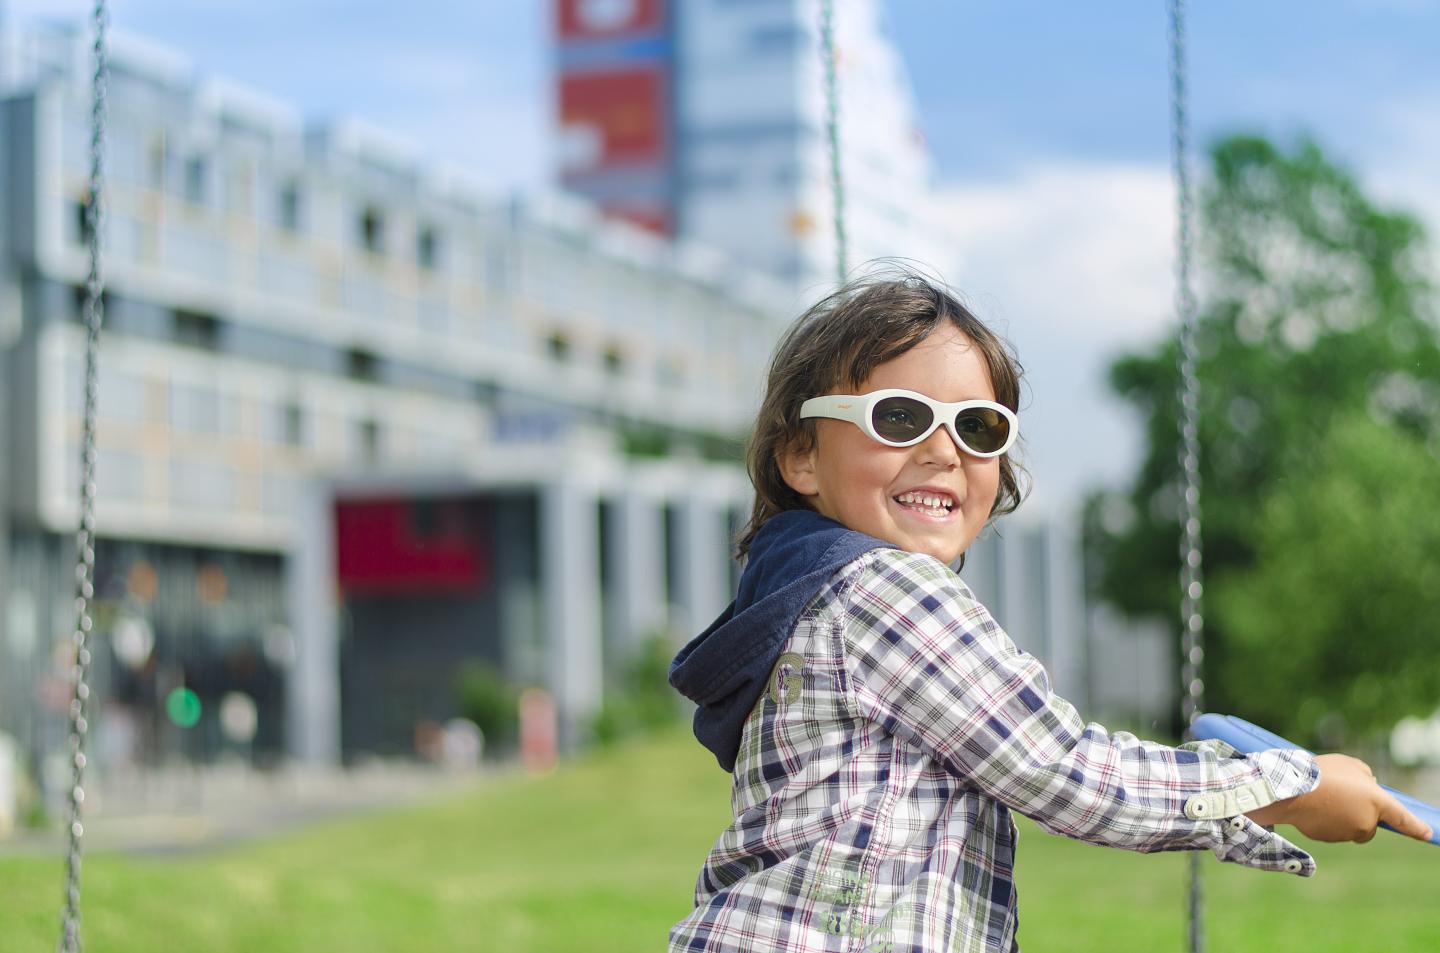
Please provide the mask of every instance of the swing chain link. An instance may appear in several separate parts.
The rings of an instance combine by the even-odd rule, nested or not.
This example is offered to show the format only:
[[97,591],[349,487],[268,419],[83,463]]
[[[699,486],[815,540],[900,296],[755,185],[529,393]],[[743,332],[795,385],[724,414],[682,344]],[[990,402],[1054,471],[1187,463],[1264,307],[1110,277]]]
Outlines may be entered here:
[[80,892],[83,827],[85,744],[88,732],[90,652],[89,637],[93,624],[90,603],[94,596],[95,558],[95,500],[96,424],[98,389],[98,345],[104,306],[100,247],[104,221],[104,150],[107,84],[106,30],[108,20],[105,0],[96,0],[93,12],[94,32],[94,71],[92,89],[90,167],[85,222],[89,269],[85,285],[83,316],[86,334],[84,414],[81,468],[81,519],[77,536],[76,601],[77,624],[72,637],[74,692],[69,711],[69,751],[74,774],[70,791],[65,903],[59,946],[60,953],[78,953],[82,948],[80,933]]
[[[1172,151],[1177,210],[1176,306],[1180,319],[1179,356],[1181,420],[1178,462],[1183,473],[1184,489],[1181,507],[1182,531],[1179,545],[1181,601],[1182,711],[1189,741],[1189,728],[1204,709],[1202,665],[1204,659],[1201,517],[1200,508],[1199,425],[1200,385],[1198,377],[1196,336],[1197,306],[1192,286],[1192,200],[1187,166],[1188,128],[1185,46],[1185,0],[1169,0]],[[1189,853],[1189,948],[1192,953],[1204,953],[1203,894],[1198,851]]]
[[844,196],[839,131],[836,53],[834,34],[834,17],[832,0],[820,0],[820,27],[826,110],[826,127],[828,143],[833,204],[833,217],[836,253],[837,283],[844,284],[848,269],[848,254],[844,210]]

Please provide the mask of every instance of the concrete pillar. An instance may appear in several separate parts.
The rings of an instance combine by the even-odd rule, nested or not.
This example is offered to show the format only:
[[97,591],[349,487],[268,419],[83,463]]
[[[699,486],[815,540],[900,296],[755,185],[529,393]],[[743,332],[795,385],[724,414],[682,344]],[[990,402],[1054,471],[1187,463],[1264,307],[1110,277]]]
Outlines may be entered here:
[[663,630],[667,623],[665,584],[665,546],[662,500],[632,486],[615,500],[615,529],[610,550],[606,555],[613,581],[612,597],[614,604],[616,627],[615,650],[624,658],[630,657],[646,637]]
[[577,481],[563,479],[540,488],[540,582],[551,690],[554,695],[559,718],[559,738],[562,752],[572,750],[589,734],[591,720],[598,713],[603,695],[598,553],[599,545],[598,493]]
[[693,495],[675,502],[678,524],[677,582],[679,591],[672,597],[679,611],[675,624],[685,638],[693,636],[714,620],[730,601],[729,580],[729,545],[723,508],[705,496]]
[[1056,520],[1048,523],[1044,534],[1047,587],[1044,597],[1047,640],[1050,646],[1052,678],[1056,690],[1084,712],[1090,707],[1084,668],[1086,613],[1080,546],[1075,521]]
[[965,564],[959,574],[977,600],[986,607],[1003,627],[1005,622],[997,617],[1002,608],[999,604],[1000,583],[999,572],[999,542],[993,530],[987,529],[968,548],[965,554]]
[[991,607],[996,619],[1019,648],[1037,657],[1048,666],[1051,660],[1043,623],[1043,600],[1046,589],[1046,566],[1035,557],[1039,554],[1034,530],[1026,526],[1012,525],[1003,529],[1004,535],[999,539],[1000,596],[998,609]]
[[295,535],[285,566],[287,607],[294,643],[294,661],[286,681],[287,703],[287,748],[292,757],[307,764],[338,765],[341,751],[339,630],[333,498],[327,485],[306,481],[299,490],[295,510]]

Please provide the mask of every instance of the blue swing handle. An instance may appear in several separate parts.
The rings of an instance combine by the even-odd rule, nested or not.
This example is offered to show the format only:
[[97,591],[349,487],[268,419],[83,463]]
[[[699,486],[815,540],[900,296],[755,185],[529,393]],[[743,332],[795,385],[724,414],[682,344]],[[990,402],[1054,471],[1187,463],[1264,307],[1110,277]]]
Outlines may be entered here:
[[[1238,717],[1212,713],[1201,714],[1191,725],[1191,734],[1198,739],[1213,739],[1225,742],[1244,754],[1277,748],[1305,750],[1281,737]],[[1440,809],[1411,796],[1382,785],[1389,792],[1410,811],[1432,829],[1431,843],[1440,845]],[[1380,826],[1393,831],[1392,827],[1382,822]]]

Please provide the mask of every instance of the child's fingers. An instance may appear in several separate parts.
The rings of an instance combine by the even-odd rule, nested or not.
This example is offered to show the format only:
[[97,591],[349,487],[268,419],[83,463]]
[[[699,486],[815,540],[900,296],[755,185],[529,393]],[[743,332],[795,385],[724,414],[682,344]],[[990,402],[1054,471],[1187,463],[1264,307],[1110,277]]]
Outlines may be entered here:
[[1396,831],[1416,839],[1428,842],[1433,835],[1432,829],[1408,810],[1390,793],[1382,790],[1382,806],[1379,819]]

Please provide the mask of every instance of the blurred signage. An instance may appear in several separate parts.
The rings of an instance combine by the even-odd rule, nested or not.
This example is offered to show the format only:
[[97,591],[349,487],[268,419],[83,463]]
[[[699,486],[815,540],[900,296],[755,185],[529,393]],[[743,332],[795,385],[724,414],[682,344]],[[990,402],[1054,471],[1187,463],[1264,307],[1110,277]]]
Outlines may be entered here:
[[497,413],[493,420],[491,435],[493,441],[498,444],[543,444],[560,442],[568,437],[573,427],[571,416],[543,411]]
[[667,149],[665,76],[656,66],[641,68],[569,75],[562,78],[560,88],[562,135],[562,156],[567,173],[593,171],[627,165],[657,165],[664,159]]
[[558,54],[557,88],[561,177],[563,186],[596,202],[602,210],[662,233],[671,231],[673,202],[672,59],[667,0],[558,0],[556,21]]
[[573,408],[509,391],[502,391],[496,398],[491,419],[490,438],[495,444],[550,444],[568,440],[577,423],[577,411]]
[[664,26],[664,0],[559,0],[557,22],[559,36],[564,41],[604,38],[636,34],[658,33]]
[[477,502],[462,499],[391,499],[336,502],[335,514],[338,583],[347,594],[425,594],[471,592],[489,581],[489,557]]

